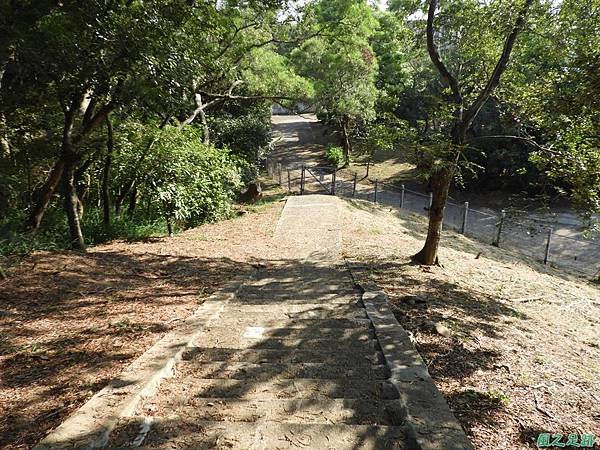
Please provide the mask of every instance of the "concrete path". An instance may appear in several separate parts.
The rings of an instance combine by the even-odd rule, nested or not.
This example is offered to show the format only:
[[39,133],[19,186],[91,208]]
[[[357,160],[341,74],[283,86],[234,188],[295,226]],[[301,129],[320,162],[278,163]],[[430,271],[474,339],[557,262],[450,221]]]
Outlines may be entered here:
[[248,281],[195,341],[176,367],[174,377],[164,381],[155,395],[140,402],[133,417],[121,420],[110,440],[109,448],[128,448],[138,445],[148,449],[166,448],[187,449],[403,449],[405,440],[398,405],[398,394],[387,380],[390,375],[364,309],[347,271],[340,261],[341,232],[339,199],[329,196],[291,197],[285,206],[274,237],[281,249],[282,259],[259,269],[256,279]]
[[[384,293],[365,286],[359,293],[341,256],[342,200],[329,194],[288,197],[273,237],[280,259],[259,264],[256,276],[246,281],[239,277],[208,298],[188,320],[164,337],[38,445],[35,450],[108,448],[115,449],[301,449],[382,449],[465,450],[473,449],[427,372],[427,368],[391,312]],[[299,154],[287,147],[291,164],[315,154],[310,150]],[[299,133],[311,133],[313,123],[308,121]],[[303,144],[293,139],[291,145]]]
[[334,263],[340,258],[342,241],[341,224],[342,219],[340,199],[334,196],[325,195],[291,196],[287,201],[277,226],[274,238],[280,250],[283,259],[319,261],[329,264]]

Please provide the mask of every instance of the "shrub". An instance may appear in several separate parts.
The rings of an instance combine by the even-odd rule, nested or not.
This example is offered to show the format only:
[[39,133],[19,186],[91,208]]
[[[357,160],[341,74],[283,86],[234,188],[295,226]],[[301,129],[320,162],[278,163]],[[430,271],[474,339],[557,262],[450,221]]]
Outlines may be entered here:
[[339,167],[344,161],[344,153],[342,148],[338,146],[329,146],[326,152],[326,157],[328,161],[336,167]]
[[145,179],[141,187],[146,195],[157,200],[155,204],[163,217],[169,217],[185,222],[188,226],[220,219],[229,216],[236,192],[241,188],[241,171],[242,161],[226,148],[220,149],[202,143],[200,131],[190,128],[182,131],[176,127],[165,127],[153,150],[145,162],[147,166],[146,173],[153,174]]

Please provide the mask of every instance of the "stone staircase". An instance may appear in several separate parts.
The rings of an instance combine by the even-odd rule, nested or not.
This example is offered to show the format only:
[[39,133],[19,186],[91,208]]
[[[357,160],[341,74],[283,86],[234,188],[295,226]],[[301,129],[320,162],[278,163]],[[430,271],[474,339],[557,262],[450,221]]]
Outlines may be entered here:
[[364,309],[344,267],[289,260],[260,270],[256,279],[246,283],[235,298],[226,305],[217,319],[212,321],[176,366],[174,376],[163,381],[155,396],[141,400],[133,417],[120,420],[110,439],[108,448],[184,449],[405,449],[405,442],[396,390],[387,380],[389,373]]

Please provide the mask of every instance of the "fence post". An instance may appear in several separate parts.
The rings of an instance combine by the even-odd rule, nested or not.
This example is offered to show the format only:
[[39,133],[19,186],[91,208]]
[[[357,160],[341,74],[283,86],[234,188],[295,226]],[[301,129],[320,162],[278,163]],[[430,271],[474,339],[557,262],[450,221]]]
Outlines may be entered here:
[[352,197],[354,198],[356,194],[357,178],[357,172],[355,172],[353,182],[353,186]]
[[462,221],[461,234],[465,234],[467,226],[468,215],[469,207],[469,202],[464,202],[463,220]]
[[550,248],[553,230],[551,226],[548,230],[548,234],[546,246],[545,251],[544,260],[544,264],[547,265],[549,257],[550,252]]
[[302,195],[304,194],[305,182],[305,167],[306,166],[302,165],[301,176],[301,180],[300,195]]
[[287,170],[287,174],[288,188],[288,192],[291,192],[291,175],[290,168],[288,165]]
[[400,204],[400,206],[401,210],[404,206],[405,187],[405,186],[403,183],[401,186]]
[[336,173],[335,168],[332,174],[331,194],[335,196],[336,194]]
[[278,183],[281,188],[282,185],[282,167],[281,163],[277,163],[278,177]]
[[374,193],[374,203],[377,203],[378,189],[378,179],[375,180]]
[[492,245],[499,247],[501,236],[502,231],[506,215],[506,214],[505,209],[501,210],[501,215],[500,220],[498,224],[498,229],[496,238]]
[[429,195],[429,209],[431,209],[433,202],[433,192],[430,192]]

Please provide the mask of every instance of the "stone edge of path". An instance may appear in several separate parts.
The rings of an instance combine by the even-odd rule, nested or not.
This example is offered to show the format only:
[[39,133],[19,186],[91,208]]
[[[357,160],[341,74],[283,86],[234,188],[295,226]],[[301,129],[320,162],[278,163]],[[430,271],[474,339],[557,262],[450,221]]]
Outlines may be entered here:
[[364,280],[364,268],[352,267],[349,263],[348,268],[356,286],[363,292],[362,300],[368,316],[374,327],[376,337],[391,374],[390,381],[398,392],[400,404],[400,413],[404,422],[405,432],[408,440],[409,450],[474,450],[473,445],[449,407],[445,399],[434,383],[422,358],[411,341],[408,334],[395,317],[390,307],[387,294],[373,282]]
[[171,375],[174,366],[197,337],[202,334],[209,322],[218,316],[227,304],[235,298],[244,282],[256,275],[236,275],[209,297],[180,325],[161,338],[128,366],[114,379],[38,443],[33,449],[38,450],[61,449],[91,449],[102,448],[107,444],[110,435],[121,418],[131,416],[142,398],[153,395],[163,379]]

